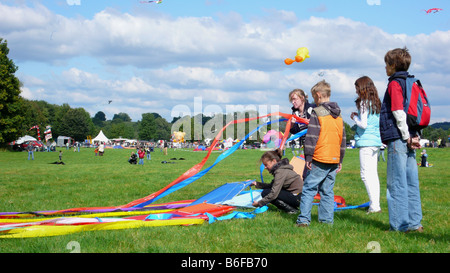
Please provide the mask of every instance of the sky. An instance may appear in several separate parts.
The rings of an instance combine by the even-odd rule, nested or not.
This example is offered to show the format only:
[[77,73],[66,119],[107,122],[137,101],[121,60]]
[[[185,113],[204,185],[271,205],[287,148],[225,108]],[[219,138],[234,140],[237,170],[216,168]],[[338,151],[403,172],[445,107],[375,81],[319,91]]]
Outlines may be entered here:
[[[1,0],[0,5],[0,37],[8,42],[9,56],[19,68],[16,75],[23,84],[21,95],[29,100],[42,100],[59,105],[66,103],[73,108],[82,107],[93,116],[100,110],[110,119],[119,112],[127,113],[134,121],[142,120],[142,113],[158,113],[170,122],[174,117],[203,113],[207,115],[237,111],[257,110],[261,113],[282,112],[291,114],[288,92],[297,88],[303,89],[312,101],[310,90],[317,82],[324,79],[331,84],[331,100],[339,103],[344,120],[353,126],[350,115],[356,109],[354,101],[356,97],[354,83],[360,76],[368,76],[374,81],[381,99],[384,95],[388,78],[385,72],[384,55],[388,50],[407,46],[413,59],[409,72],[420,79],[429,97],[432,111],[431,123],[450,121],[450,0],[327,0],[319,1],[285,0],[274,1],[258,0],[163,0],[161,4],[143,3],[139,0]],[[294,58],[299,47],[307,47],[311,56],[303,62],[285,65],[284,58]],[[425,13],[430,8],[442,8],[438,13]]]

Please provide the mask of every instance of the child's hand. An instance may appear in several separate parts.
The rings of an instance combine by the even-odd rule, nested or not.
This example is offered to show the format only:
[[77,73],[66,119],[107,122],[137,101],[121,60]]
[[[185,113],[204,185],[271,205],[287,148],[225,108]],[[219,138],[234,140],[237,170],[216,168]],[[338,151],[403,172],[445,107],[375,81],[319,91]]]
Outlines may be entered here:
[[251,204],[255,207],[259,207],[259,206],[258,202],[255,201]]
[[355,112],[352,112],[350,116],[353,121],[354,116],[355,116],[359,115]]
[[339,173],[341,171],[342,167],[342,163],[339,163],[338,169],[337,169],[336,173]]
[[306,162],[306,165],[307,169],[311,170],[312,168],[312,162]]
[[413,150],[419,149],[421,148],[420,141],[419,137],[417,136],[415,137],[410,138],[412,137],[410,137],[407,141],[408,148],[412,149]]

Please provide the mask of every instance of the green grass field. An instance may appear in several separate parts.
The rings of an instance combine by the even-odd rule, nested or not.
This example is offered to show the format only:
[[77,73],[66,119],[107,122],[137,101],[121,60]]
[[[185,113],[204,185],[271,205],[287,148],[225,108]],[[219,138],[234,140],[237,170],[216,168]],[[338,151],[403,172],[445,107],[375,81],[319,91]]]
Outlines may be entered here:
[[[373,250],[371,245],[378,245],[381,253],[449,253],[448,215],[449,207],[450,149],[442,149],[427,149],[432,168],[419,168],[419,172],[422,200],[424,233],[410,233],[386,232],[389,228],[386,198],[386,163],[381,161],[379,167],[382,213],[367,215],[364,209],[348,210],[335,213],[334,225],[325,225],[317,223],[317,206],[313,207],[312,222],[310,228],[297,228],[294,223],[298,215],[289,215],[269,206],[269,210],[253,219],[236,219],[190,226],[153,227],[134,229],[103,231],[93,231],[53,237],[18,239],[0,239],[0,253],[70,253],[69,241],[78,241],[82,253],[367,253]],[[130,165],[127,160],[131,151],[107,149],[103,157],[95,156],[93,149],[86,148],[79,153],[63,149],[63,160],[67,165],[49,164],[58,160],[58,152],[35,152],[35,161],[27,161],[27,152],[0,152],[0,212],[17,212],[62,209],[77,207],[116,206],[126,204],[161,189],[195,164],[199,163],[206,153],[187,150],[169,150],[169,155],[165,156],[157,149],[152,155],[152,161],[146,160],[144,166]],[[225,183],[259,178],[259,160],[262,150],[238,150],[215,167],[206,175],[192,184],[157,201],[161,203],[198,198]],[[367,193],[359,174],[358,150],[347,150],[342,172],[338,174],[334,190],[336,195],[343,196],[349,205],[358,205],[368,201]],[[220,153],[214,151],[205,166],[209,167]],[[176,160],[174,164],[161,164],[161,161],[181,157],[187,160]],[[272,180],[270,174],[265,172],[265,182]],[[291,159],[292,155],[287,149],[287,157]]]

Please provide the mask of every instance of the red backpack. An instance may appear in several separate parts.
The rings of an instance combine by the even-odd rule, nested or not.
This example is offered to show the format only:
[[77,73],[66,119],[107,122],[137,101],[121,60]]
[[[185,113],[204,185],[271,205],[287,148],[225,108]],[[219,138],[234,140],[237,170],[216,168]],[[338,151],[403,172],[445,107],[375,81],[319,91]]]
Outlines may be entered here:
[[407,124],[409,128],[413,129],[418,131],[428,126],[430,121],[431,113],[431,109],[428,98],[422,86],[420,81],[412,76],[408,76],[406,80],[406,89],[404,95],[404,110],[407,115]]

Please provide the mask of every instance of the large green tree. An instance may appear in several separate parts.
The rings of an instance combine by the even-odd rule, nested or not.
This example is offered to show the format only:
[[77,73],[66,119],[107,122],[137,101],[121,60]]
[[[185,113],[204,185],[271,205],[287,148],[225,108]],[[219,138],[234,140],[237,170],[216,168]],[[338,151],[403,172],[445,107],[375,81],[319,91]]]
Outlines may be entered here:
[[81,141],[85,140],[88,135],[92,135],[92,131],[94,130],[94,125],[90,117],[89,113],[82,108],[77,108],[73,109],[69,109],[62,118],[62,121],[60,125],[59,130],[60,135],[68,136],[73,137],[76,141]]
[[116,114],[114,115],[112,121],[114,122],[112,123],[117,122],[131,122],[131,119],[127,113],[120,112],[122,113]]
[[105,124],[102,123],[106,121],[106,116],[104,112],[100,111],[95,114],[95,115],[92,119],[93,123],[97,126],[101,127]]
[[18,68],[11,59],[8,58],[9,50],[7,45],[7,41],[0,38],[0,146],[6,146],[8,142],[10,142],[18,138],[21,134],[21,128],[24,119],[22,109],[22,99],[20,96],[20,80],[14,75]]
[[142,113],[142,119],[138,126],[139,132],[139,138],[142,140],[162,140],[160,139],[169,140],[170,138],[170,124],[163,118],[159,114],[155,113]]

